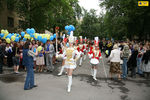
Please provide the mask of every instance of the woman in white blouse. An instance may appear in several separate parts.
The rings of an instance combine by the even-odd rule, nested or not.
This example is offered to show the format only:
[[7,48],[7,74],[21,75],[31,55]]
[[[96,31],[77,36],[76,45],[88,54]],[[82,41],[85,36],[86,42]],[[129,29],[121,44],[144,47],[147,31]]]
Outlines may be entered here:
[[121,62],[120,56],[121,52],[118,48],[117,44],[116,43],[113,47],[113,50],[112,50],[110,55],[109,58],[108,58],[111,63],[110,64],[110,72],[109,70],[110,74],[110,78],[112,79],[112,75],[115,74],[119,75],[118,76],[119,81],[121,77],[120,60]]

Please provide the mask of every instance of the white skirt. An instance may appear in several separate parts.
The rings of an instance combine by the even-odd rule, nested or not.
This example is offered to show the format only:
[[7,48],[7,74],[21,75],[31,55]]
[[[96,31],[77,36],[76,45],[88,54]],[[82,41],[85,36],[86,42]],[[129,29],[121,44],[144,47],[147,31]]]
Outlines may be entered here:
[[90,62],[92,65],[96,65],[99,64],[99,60],[95,58],[92,58],[90,61]]
[[75,69],[76,67],[76,65],[64,65],[65,68],[70,69]]

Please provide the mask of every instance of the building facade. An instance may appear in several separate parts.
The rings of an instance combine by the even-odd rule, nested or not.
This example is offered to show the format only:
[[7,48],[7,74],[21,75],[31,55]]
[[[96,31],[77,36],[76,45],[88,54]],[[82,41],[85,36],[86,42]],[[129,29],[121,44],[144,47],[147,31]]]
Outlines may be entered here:
[[0,31],[2,29],[6,29],[11,33],[18,32],[20,28],[21,22],[22,24],[22,19],[18,17],[17,13],[15,11],[15,5],[13,3],[9,2],[6,0],[1,0],[1,4],[2,8],[0,10]]

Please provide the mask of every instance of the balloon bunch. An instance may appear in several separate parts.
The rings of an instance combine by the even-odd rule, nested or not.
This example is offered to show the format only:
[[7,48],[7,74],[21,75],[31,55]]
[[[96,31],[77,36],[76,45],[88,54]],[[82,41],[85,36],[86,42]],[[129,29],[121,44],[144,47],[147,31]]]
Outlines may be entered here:
[[48,41],[46,40],[51,40],[51,41],[56,38],[56,34],[55,34],[51,36],[49,35],[51,34],[42,34],[36,33],[34,28],[27,28],[26,31],[22,31],[20,34],[16,33],[9,33],[8,30],[4,30],[2,29],[0,34],[0,38],[1,38],[5,39],[7,43],[10,43],[11,41],[18,42],[21,40],[23,41],[30,40],[37,40],[43,43],[46,43]]
[[72,25],[67,26],[69,25],[65,26],[65,30],[69,31],[68,32],[68,34],[69,36],[71,31],[75,31],[75,27]]
[[21,40],[21,35],[17,33],[9,33],[8,30],[3,30],[2,28],[1,32],[0,37],[6,40],[7,43],[10,43],[12,41],[19,42],[20,38]]

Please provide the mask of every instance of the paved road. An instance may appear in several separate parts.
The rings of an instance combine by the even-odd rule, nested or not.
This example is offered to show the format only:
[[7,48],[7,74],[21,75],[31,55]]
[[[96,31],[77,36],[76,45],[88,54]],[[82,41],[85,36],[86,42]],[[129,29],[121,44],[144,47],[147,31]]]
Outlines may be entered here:
[[[71,93],[67,93],[67,81],[68,83],[67,77],[65,74],[62,76],[57,76],[58,71],[60,68],[60,63],[57,64],[53,73],[36,73],[35,76],[35,80],[38,85],[38,87],[31,90],[25,91],[23,89],[26,72],[22,72],[21,73],[17,75],[6,72],[8,73],[4,75],[0,75],[0,100],[150,100],[150,80],[147,80],[143,78],[138,77],[134,79],[130,78],[127,79],[129,80],[117,81],[116,79],[112,80],[106,79],[102,63],[99,65],[97,77],[99,81],[94,81],[90,75],[90,66],[88,58],[87,60],[83,62],[83,66],[81,67],[77,67],[73,74],[73,84]],[[108,75],[109,68],[109,65],[106,64],[107,60],[103,55],[106,71]]]

